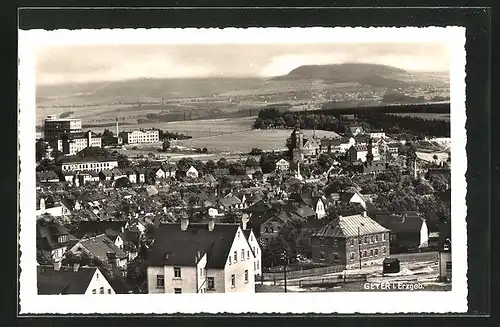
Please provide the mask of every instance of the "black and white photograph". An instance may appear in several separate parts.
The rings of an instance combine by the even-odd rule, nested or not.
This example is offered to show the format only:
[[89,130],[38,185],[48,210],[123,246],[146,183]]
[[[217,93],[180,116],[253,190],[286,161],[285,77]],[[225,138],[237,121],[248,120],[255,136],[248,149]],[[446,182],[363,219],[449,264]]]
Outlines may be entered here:
[[29,313],[326,312],[398,312],[467,310],[467,297],[465,109],[465,28],[254,28],[250,29],[213,29],[24,31],[20,36],[20,181],[21,310]]

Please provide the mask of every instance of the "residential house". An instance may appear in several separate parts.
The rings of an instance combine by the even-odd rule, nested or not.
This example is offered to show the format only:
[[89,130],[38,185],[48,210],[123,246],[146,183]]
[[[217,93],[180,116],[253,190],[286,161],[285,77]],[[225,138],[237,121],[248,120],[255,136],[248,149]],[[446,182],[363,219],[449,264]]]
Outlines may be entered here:
[[188,178],[197,179],[199,176],[198,170],[194,167],[192,166],[185,172],[185,176]]
[[327,201],[326,198],[318,196],[313,196],[310,194],[301,194],[300,197],[300,201],[302,202],[314,210],[316,215],[316,218],[320,219],[326,216]]
[[386,136],[385,132],[382,130],[371,130],[369,134],[370,137],[374,139],[384,139]]
[[391,253],[414,252],[419,251],[419,249],[428,247],[429,237],[429,230],[426,222],[418,213],[412,212],[406,212],[400,215],[393,215],[389,216],[385,215],[380,215],[376,217],[377,222],[386,228],[390,230]]
[[139,183],[145,183],[145,173],[143,169],[137,169],[135,170],[136,176],[136,181]]
[[116,180],[117,180],[123,177],[124,177],[128,176],[121,170],[117,168],[111,170],[112,172],[113,178],[111,179]]
[[247,214],[244,214],[242,218],[242,229],[245,236],[250,246],[255,258],[254,265],[254,274],[256,279],[261,276],[262,272],[262,253],[260,245],[257,238],[254,233],[252,229],[247,229],[247,225],[249,218]]
[[314,137],[306,139],[302,148],[302,154],[303,156],[305,161],[309,163],[313,163],[317,161],[319,154],[320,149],[320,145],[316,140]]
[[155,232],[155,241],[148,255],[148,266],[147,270],[148,288],[148,293],[215,293],[240,292],[255,293],[255,285],[254,265],[255,259],[252,249],[241,228],[238,224],[215,224],[213,219],[207,224],[189,223],[189,219],[182,219],[180,224],[162,224]]
[[353,126],[349,128],[350,132],[351,135],[354,136],[365,134],[365,132],[362,126]]
[[385,161],[379,160],[375,161],[369,160],[367,160],[359,165],[360,171],[360,173],[365,174],[376,174],[384,172],[388,167],[388,163]]
[[344,204],[352,203],[356,203],[360,205],[364,208],[366,209],[366,201],[362,195],[358,192],[343,192],[339,193],[332,193],[330,196],[331,201],[336,205],[340,203],[346,203]]
[[42,183],[56,183],[60,181],[58,174],[53,171],[46,171],[42,172],[36,172],[36,180]]
[[71,213],[71,211],[62,203],[57,201],[53,203],[51,203],[47,205],[45,203],[45,198],[42,197],[37,204],[36,212],[36,216],[47,214],[53,217],[58,218],[62,218],[64,221]]
[[101,271],[96,267],[81,267],[77,264],[69,268],[37,266],[37,287],[39,295],[55,295],[78,294],[80,295],[115,294],[115,291]]
[[69,231],[61,224],[55,220],[49,221],[42,219],[38,219],[36,225],[36,242],[37,250],[49,256],[55,262],[60,262],[67,250],[70,239]]
[[234,210],[241,209],[241,205],[242,203],[240,199],[235,196],[231,195],[217,200],[217,204],[219,205],[219,209],[228,211],[230,210]]
[[70,183],[74,183],[76,177],[74,172],[68,171],[61,171],[59,176],[61,181],[67,182]]
[[78,231],[74,235],[79,238],[85,238],[92,237],[104,234],[120,249],[123,250],[124,248],[124,239],[125,227],[128,223],[125,221],[111,221],[81,221],[79,224]]
[[91,257],[99,260],[102,262],[111,264],[112,269],[112,273],[118,275],[125,276],[127,267],[127,254],[121,249],[116,246],[105,234],[82,239],[70,249],[71,252],[78,255],[84,253],[85,253]]
[[113,179],[113,174],[111,170],[102,170],[99,174],[100,179],[103,180],[108,181]]
[[280,171],[286,172],[290,170],[290,163],[286,160],[283,158],[276,162],[276,168],[279,172]]
[[137,175],[136,171],[132,168],[127,168],[123,169],[123,172],[130,182],[130,183],[134,184],[137,183]]
[[311,240],[312,254],[312,261],[329,265],[335,265],[349,269],[356,269],[362,266],[375,265],[382,264],[383,259],[389,255],[390,242],[389,237],[389,230],[385,228],[369,217],[368,218],[365,211],[362,215],[340,216],[322,228],[312,236]]

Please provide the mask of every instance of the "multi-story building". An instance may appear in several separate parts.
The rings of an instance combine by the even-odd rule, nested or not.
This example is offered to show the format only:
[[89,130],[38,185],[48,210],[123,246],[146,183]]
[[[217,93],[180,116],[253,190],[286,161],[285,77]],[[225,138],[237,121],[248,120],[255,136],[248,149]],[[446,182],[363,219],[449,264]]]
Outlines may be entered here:
[[155,242],[148,256],[147,280],[148,280],[148,293],[198,293],[255,292],[255,278],[254,271],[255,255],[241,227],[237,224],[215,224],[213,218],[208,224],[196,223],[189,223],[189,219],[183,217],[180,223],[160,225],[155,232]]
[[46,118],[44,122],[44,139],[49,142],[61,139],[62,136],[82,132],[82,123],[81,119],[65,118],[59,118],[55,115],[51,115]]
[[250,246],[255,257],[254,264],[254,274],[256,278],[260,277],[262,273],[262,254],[260,245],[256,236],[252,229],[247,229],[247,224],[249,220],[248,215],[244,214],[242,218],[242,229],[245,236]]
[[152,143],[159,142],[159,131],[154,129],[150,129],[152,130],[144,130],[126,131],[121,133],[121,136],[125,144],[137,144]]
[[89,131],[85,133],[81,133],[66,134],[62,135],[60,139],[51,142],[51,146],[52,146],[66,155],[73,155],[88,147],[102,147],[102,139],[93,132]]
[[112,170],[119,166],[116,158],[108,154],[104,149],[89,147],[79,152],[78,154],[62,158],[61,163],[61,169],[63,172],[68,171],[80,172],[85,171],[93,171],[98,173],[104,170]]
[[340,216],[314,234],[311,239],[312,245],[312,255],[313,261],[326,264],[342,266],[346,269],[356,269],[362,266],[381,264],[384,258],[389,255],[390,245],[389,230],[383,227],[368,216],[367,217],[366,212],[361,215],[353,215],[344,217]]

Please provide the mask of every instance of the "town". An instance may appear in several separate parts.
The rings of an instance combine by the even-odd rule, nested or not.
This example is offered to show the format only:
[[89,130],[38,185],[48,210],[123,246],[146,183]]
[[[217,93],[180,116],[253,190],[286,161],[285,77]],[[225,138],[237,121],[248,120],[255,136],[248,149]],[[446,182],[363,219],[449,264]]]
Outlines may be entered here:
[[[97,294],[271,292],[328,291],[361,291],[366,282],[382,284],[404,282],[425,284],[424,290],[445,290],[451,288],[451,154],[449,148],[449,122],[386,114],[333,115],[316,115],[309,112],[282,112],[271,108],[260,110],[254,129],[288,129],[290,135],[281,148],[270,151],[254,148],[248,154],[215,160],[199,160],[189,155],[173,160],[168,159],[175,140],[184,136],[157,129],[120,131],[117,119],[115,132],[106,129],[103,133],[82,129],[82,119],[50,116],[44,120],[43,133],[36,141],[37,173],[36,205],[38,294]],[[433,138],[446,138],[448,143],[437,151],[447,155],[423,160],[417,153],[434,144]],[[157,152],[142,156],[127,156],[127,150],[145,145],[156,146]],[[338,137],[319,137],[320,129],[336,132]],[[205,153],[211,149],[201,148],[198,152]]]

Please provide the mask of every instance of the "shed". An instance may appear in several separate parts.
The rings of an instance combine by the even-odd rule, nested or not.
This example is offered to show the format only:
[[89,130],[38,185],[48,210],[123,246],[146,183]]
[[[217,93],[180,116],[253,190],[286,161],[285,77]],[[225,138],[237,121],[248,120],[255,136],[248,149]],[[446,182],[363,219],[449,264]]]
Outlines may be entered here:
[[392,273],[398,273],[400,270],[400,261],[396,258],[385,258],[383,261],[383,274]]

